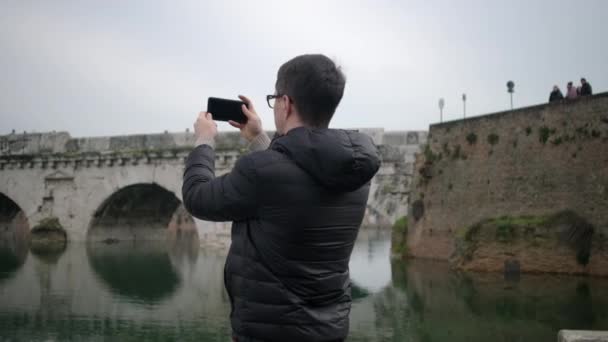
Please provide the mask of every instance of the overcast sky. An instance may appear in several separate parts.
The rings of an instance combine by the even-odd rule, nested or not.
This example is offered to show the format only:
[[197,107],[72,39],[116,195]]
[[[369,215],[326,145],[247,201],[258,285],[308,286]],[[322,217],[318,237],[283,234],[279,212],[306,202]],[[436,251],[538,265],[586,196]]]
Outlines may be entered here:
[[[197,113],[205,109],[208,96],[234,98],[241,93],[253,99],[266,129],[273,129],[272,111],[265,103],[265,95],[273,93],[277,70],[282,63],[299,54],[324,53],[338,62],[347,76],[345,95],[330,126],[338,128],[382,127],[388,130],[426,130],[429,124],[439,121],[438,98],[445,97],[444,119],[455,119],[462,116],[462,92],[467,94],[467,116],[509,109],[509,100],[505,84],[509,79],[515,82],[515,107],[546,102],[552,86],[557,83],[563,91],[568,80],[578,84],[581,76],[587,77],[595,92],[608,91],[608,1],[535,1],[531,0],[497,1],[355,1],[219,1],[192,0],[158,1],[101,0],[97,1],[55,1],[0,0],[0,134],[16,131],[69,131],[73,137],[182,131],[191,127]],[[228,124],[220,124],[220,129],[229,130]]]

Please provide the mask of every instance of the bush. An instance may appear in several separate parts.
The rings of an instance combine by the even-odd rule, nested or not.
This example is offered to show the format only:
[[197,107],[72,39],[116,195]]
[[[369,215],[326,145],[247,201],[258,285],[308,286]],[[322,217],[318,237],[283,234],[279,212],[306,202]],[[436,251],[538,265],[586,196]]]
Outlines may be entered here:
[[497,134],[493,133],[488,135],[487,140],[490,145],[496,145],[499,141],[499,136]]
[[539,141],[544,144],[546,143],[551,135],[555,133],[555,129],[551,129],[545,126],[543,126],[539,128]]
[[475,144],[477,141],[477,135],[475,133],[471,132],[466,137],[467,142],[471,145]]

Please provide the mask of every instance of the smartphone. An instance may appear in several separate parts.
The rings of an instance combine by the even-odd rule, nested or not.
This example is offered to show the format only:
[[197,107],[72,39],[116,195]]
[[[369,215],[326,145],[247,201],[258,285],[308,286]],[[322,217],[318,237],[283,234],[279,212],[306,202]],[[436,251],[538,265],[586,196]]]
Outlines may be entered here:
[[207,111],[211,113],[214,120],[223,121],[227,121],[232,120],[241,123],[247,123],[247,118],[242,111],[242,107],[245,103],[241,101],[225,99],[213,97],[209,97],[207,105]]

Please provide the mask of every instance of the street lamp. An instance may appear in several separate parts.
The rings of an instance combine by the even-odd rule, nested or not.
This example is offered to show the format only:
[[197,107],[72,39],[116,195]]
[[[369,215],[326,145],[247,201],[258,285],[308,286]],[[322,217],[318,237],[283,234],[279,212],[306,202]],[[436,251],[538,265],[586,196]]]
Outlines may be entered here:
[[440,123],[442,122],[443,114],[443,109],[445,105],[445,100],[442,98],[440,98],[438,103],[440,111]]
[[463,118],[466,118],[466,102],[467,96],[466,98],[466,93],[464,93],[462,94],[463,108]]
[[513,100],[514,86],[514,82],[510,80],[511,81],[508,81],[506,85],[507,85],[508,91],[510,94],[510,98],[511,110],[513,110]]

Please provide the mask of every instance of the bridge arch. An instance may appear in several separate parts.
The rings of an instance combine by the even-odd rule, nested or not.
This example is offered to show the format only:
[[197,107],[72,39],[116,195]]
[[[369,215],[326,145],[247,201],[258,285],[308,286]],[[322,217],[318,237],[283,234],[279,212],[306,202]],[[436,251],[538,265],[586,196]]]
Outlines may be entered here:
[[198,235],[192,218],[184,209],[180,199],[171,191],[156,183],[136,183],[122,187],[108,196],[95,208],[87,229],[87,240],[94,241],[104,241],[108,242],[124,240],[158,240],[194,238],[198,241]]
[[4,193],[0,193],[0,281],[5,278],[11,276],[24,263],[28,253],[29,231],[30,229],[28,220],[22,208],[14,201]]

